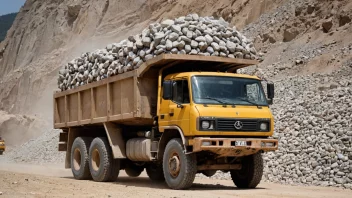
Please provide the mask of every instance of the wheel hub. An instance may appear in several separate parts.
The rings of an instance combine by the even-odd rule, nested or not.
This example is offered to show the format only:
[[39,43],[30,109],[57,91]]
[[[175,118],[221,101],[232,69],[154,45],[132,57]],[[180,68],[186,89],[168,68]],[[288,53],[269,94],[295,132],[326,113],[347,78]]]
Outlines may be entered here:
[[179,156],[176,154],[172,155],[169,159],[169,171],[172,177],[177,177],[180,171],[180,163]]
[[96,171],[98,171],[100,166],[100,155],[98,150],[96,149],[94,149],[92,153],[92,160],[91,158],[92,162],[92,168]]
[[74,158],[73,162],[73,166],[76,171],[80,170],[81,162],[81,153],[79,149],[77,148],[75,148],[74,153],[73,160]]

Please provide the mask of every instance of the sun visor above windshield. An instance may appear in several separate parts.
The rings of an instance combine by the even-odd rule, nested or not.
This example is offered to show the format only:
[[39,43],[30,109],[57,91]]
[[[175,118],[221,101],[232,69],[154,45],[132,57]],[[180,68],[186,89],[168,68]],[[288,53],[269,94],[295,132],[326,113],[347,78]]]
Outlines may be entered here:
[[188,55],[172,54],[162,54],[148,61],[141,66],[138,70],[139,76],[157,76],[160,69],[164,69],[163,76],[173,73],[185,72],[198,71],[223,72],[227,72],[236,73],[236,70],[241,68],[258,64],[259,62],[255,60],[242,59],[234,58],[230,58],[211,56]]

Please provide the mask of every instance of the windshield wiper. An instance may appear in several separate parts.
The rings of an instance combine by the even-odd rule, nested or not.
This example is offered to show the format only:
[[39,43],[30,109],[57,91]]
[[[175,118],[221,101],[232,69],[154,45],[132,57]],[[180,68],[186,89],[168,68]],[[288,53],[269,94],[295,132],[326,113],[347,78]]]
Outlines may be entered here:
[[217,98],[207,97],[203,98],[200,99],[207,99],[214,100],[222,104],[225,104],[226,106],[227,103]]
[[247,102],[256,106],[259,108],[260,108],[260,105],[247,99],[242,98],[238,98],[239,100]]

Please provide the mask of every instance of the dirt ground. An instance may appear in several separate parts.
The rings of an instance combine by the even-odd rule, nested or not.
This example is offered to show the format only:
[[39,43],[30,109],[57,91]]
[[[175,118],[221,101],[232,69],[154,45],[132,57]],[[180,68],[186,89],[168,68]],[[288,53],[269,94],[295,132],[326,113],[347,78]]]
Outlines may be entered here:
[[72,178],[70,170],[63,169],[61,165],[52,165],[42,166],[23,164],[15,164],[8,162],[2,157],[0,157],[0,191],[1,197],[102,197],[167,197],[171,198],[186,197],[201,197],[203,198],[226,197],[308,197],[331,198],[344,197],[351,197],[352,191],[342,189],[327,187],[314,187],[292,186],[268,183],[261,183],[256,189],[248,190],[241,190],[236,188],[230,180],[221,180],[203,179],[197,178],[193,187],[189,190],[176,191],[168,189],[165,183],[159,183],[151,182],[144,173],[139,178],[133,178],[127,177],[123,171],[120,172],[120,176],[117,182],[103,183],[99,183],[91,181],[77,181]]

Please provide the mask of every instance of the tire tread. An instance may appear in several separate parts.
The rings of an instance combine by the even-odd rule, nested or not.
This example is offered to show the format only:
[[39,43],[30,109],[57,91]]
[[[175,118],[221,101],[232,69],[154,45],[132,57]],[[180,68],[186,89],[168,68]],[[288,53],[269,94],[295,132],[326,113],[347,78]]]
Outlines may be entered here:
[[[90,173],[89,166],[89,148],[93,138],[89,137],[77,137],[74,141],[72,145],[71,154],[71,167],[73,174],[74,178],[78,180],[85,180],[90,179],[92,178]],[[84,159],[82,163],[81,161],[81,165],[85,167],[83,167],[84,171],[79,173],[80,174],[75,174],[73,171],[73,166],[72,162],[73,160],[73,151],[76,146],[77,143],[77,146],[82,146],[81,156],[82,155],[84,155]]]
[[[94,181],[101,182],[114,181],[117,179],[119,172],[119,160],[115,159],[113,159],[112,153],[108,140],[104,137],[98,137],[93,140],[93,141],[90,148],[90,152],[89,156],[91,157],[91,153],[96,143],[98,148],[99,146],[102,152],[102,153],[99,154],[103,156],[103,160],[101,162],[100,166],[103,166],[104,171],[101,175],[95,176],[92,174]],[[89,166],[92,171],[91,164],[91,160],[89,160]]]
[[[186,167],[184,178],[183,176],[182,181],[175,185],[168,182],[168,177],[170,177],[169,174],[164,171],[165,178],[167,185],[173,189],[179,190],[183,189],[187,189],[191,187],[194,181],[197,171],[197,162],[196,155],[194,154],[187,154],[186,156],[185,154],[186,160],[185,169]],[[182,150],[182,152],[184,152],[181,139],[180,138],[177,138],[170,140],[166,146],[164,154],[164,159],[166,153],[170,148],[171,147],[175,146]]]
[[247,178],[245,179],[240,179],[236,177],[236,171],[230,171],[231,175],[231,177],[235,185],[239,188],[255,188],[260,182],[262,178],[263,172],[263,159],[261,153],[258,153],[245,157],[246,164],[243,165],[249,165],[249,174]]

